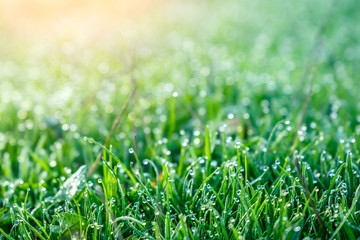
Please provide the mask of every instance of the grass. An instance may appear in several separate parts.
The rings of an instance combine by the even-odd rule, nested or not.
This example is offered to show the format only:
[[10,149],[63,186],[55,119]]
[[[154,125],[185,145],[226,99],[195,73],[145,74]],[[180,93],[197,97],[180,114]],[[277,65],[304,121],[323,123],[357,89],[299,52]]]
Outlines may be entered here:
[[[129,27],[125,22],[122,29],[84,44],[76,40],[24,38],[10,33],[11,41],[0,38],[0,181],[0,239],[358,239],[360,235],[360,151],[359,41],[359,3],[354,0],[340,2],[316,1],[289,2],[277,1],[255,1],[168,2],[158,7]],[[136,82],[137,88],[133,98],[129,98]],[[98,156],[100,160],[93,172],[92,167]],[[1,32],[8,32],[2,25]]]

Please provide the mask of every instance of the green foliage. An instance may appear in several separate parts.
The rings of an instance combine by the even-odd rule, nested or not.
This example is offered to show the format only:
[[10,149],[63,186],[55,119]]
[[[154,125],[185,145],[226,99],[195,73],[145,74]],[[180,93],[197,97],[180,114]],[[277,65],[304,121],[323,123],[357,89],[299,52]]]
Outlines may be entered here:
[[[140,19],[135,28],[96,42],[82,45],[75,41],[38,43],[14,38],[10,41],[0,38],[0,186],[0,239],[280,239],[325,239],[327,230],[333,239],[358,239],[360,235],[360,156],[359,150],[360,118],[359,71],[360,55],[359,46],[360,34],[356,26],[360,20],[358,0],[337,1],[332,9],[330,1],[253,1],[175,1],[162,6]],[[314,64],[314,47],[322,43],[318,67],[308,108],[303,123],[300,116],[309,83],[306,72],[307,66]],[[113,122],[131,91],[131,77],[135,77],[138,88],[135,99],[130,103],[109,145],[103,146]],[[90,178],[86,178],[87,172],[101,150],[104,154],[100,166]],[[318,30],[330,10],[326,29]],[[296,171],[294,160],[299,159],[300,172]],[[317,212],[327,229],[320,226]],[[63,51],[70,46],[73,52]],[[136,67],[129,70],[131,63]]]

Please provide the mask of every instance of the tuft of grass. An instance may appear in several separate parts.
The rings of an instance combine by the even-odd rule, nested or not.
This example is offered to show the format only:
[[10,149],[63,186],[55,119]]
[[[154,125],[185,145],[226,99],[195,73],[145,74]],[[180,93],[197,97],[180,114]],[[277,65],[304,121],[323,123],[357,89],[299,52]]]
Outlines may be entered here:
[[329,1],[286,2],[278,0],[267,2],[258,0],[237,2],[238,1],[176,1],[165,3],[141,17],[133,24],[121,22],[121,36],[114,31],[110,39],[103,36],[95,43],[81,44],[75,40],[66,42],[54,38],[50,43],[34,40],[37,44],[9,35],[11,41],[0,38],[0,185],[0,239],[295,239],[358,239],[360,235],[359,102],[359,46],[360,36],[354,27],[360,20],[358,0],[350,0],[336,4],[328,18]]

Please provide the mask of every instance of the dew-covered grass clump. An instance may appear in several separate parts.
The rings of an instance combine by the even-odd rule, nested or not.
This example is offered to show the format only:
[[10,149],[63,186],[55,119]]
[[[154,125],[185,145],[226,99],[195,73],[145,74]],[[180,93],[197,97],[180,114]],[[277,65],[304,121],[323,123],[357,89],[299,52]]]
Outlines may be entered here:
[[234,0],[224,1],[160,1],[52,1],[3,1],[0,7],[0,239],[224,239],[360,239],[360,233],[360,22],[360,4],[359,0],[327,1]]

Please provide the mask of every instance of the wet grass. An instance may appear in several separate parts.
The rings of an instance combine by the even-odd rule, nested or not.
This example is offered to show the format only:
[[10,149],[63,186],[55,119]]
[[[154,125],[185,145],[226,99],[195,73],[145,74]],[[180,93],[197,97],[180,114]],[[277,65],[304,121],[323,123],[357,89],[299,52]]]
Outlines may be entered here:
[[[360,235],[360,157],[359,71],[360,63],[359,2],[349,0],[333,4],[326,1],[282,2],[278,1],[202,2],[167,3],[134,25],[125,25],[111,37],[84,44],[74,41],[20,39],[14,36],[11,41],[0,37],[0,189],[0,239],[305,239],[357,239]],[[101,151],[101,158],[94,171],[90,170]],[[123,108],[125,113],[113,125]],[[136,84],[136,94],[129,98]]]

